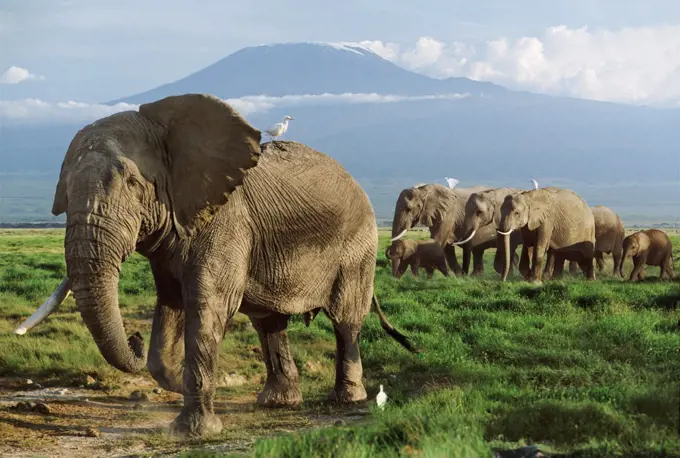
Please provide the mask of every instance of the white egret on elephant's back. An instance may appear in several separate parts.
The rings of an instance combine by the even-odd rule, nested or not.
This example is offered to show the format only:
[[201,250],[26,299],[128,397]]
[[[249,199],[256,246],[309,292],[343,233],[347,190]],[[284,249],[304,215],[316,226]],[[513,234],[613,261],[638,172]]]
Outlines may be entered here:
[[295,119],[288,115],[283,118],[283,121],[275,124],[264,132],[269,136],[272,141],[274,141],[274,138],[277,138],[287,131],[288,125],[289,120]]

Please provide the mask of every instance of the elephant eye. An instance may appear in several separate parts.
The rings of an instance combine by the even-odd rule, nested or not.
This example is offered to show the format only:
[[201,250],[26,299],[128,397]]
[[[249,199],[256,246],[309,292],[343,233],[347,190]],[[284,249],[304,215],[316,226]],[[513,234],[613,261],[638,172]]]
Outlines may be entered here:
[[130,188],[135,189],[141,187],[141,183],[133,176],[131,176],[127,178],[126,182],[127,184]]

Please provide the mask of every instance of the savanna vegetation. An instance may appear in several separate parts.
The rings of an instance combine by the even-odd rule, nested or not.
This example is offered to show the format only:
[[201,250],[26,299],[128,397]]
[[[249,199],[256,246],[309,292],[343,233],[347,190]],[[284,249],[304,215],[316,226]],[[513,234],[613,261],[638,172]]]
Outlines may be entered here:
[[[64,278],[63,230],[20,230],[0,232],[0,436],[0,455],[21,451],[43,456],[113,453],[153,454],[159,451],[211,455],[386,457],[391,456],[491,457],[493,449],[510,449],[535,442],[545,454],[568,456],[680,456],[679,406],[680,374],[680,282],[657,281],[658,267],[647,267],[647,280],[635,285],[610,276],[611,258],[597,282],[584,282],[581,275],[535,285],[520,281],[517,274],[502,284],[492,267],[493,250],[487,251],[485,278],[445,278],[437,272],[431,281],[406,274],[399,280],[393,278],[383,253],[389,237],[382,232],[376,268],[376,293],[389,320],[423,350],[419,355],[410,354],[384,333],[375,314],[369,315],[362,332],[361,346],[369,403],[342,408],[324,402],[333,384],[335,342],[330,321],[321,313],[308,328],[301,317],[294,317],[288,332],[301,377],[305,404],[297,409],[268,410],[255,405],[256,392],[263,386],[265,371],[256,334],[246,316],[236,315],[222,344],[220,371],[225,375],[216,399],[216,409],[225,426],[220,436],[201,441],[181,441],[163,433],[181,407],[181,396],[159,391],[148,373],[130,377],[105,363],[69,297],[60,309],[23,337],[11,334],[17,325],[32,313]],[[155,298],[154,283],[144,258],[135,254],[124,265],[119,289],[121,308],[128,333],[138,329],[148,341]],[[50,413],[23,412],[14,408],[17,402],[56,387],[68,387],[74,396],[41,395]],[[384,411],[377,409],[373,400],[381,383],[390,398]],[[676,274],[680,275],[680,236],[674,234]],[[423,237],[425,233],[412,232],[408,237]],[[130,401],[133,390],[143,394]]]

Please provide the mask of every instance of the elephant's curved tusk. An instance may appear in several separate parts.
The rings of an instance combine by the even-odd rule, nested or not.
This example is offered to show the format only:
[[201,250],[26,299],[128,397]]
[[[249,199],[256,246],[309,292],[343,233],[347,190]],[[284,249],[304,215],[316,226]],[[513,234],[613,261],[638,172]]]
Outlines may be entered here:
[[498,234],[506,236],[511,234],[513,231],[512,229],[506,232],[498,231],[497,229],[497,232]]
[[17,328],[13,332],[14,334],[21,335],[25,334],[27,331],[41,322],[55,310],[68,296],[71,291],[68,277],[66,277],[55,290],[33,314],[28,318]]
[[402,232],[393,238],[392,237],[391,242],[397,241],[398,240],[404,236],[407,232],[409,230],[405,229]]
[[476,233],[476,228],[469,237],[462,241],[456,242],[451,242],[451,245],[456,245],[456,246],[464,244],[468,242],[474,237]]

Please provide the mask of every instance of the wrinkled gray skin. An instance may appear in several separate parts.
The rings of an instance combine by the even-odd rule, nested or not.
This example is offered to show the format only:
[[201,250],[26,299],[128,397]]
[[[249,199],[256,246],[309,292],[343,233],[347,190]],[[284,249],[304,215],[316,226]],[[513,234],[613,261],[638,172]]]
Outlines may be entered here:
[[[587,280],[595,280],[593,261],[594,257],[595,239],[594,217],[586,202],[573,191],[554,187],[547,187],[506,196],[501,207],[501,216],[499,233],[502,232],[504,249],[506,253],[505,264],[502,280],[506,280],[510,265],[509,251],[510,247],[510,234],[517,229],[522,232],[523,246],[520,261],[520,271],[528,271],[527,280],[534,282],[541,282],[543,256],[550,250],[565,259],[577,261],[586,275]],[[530,248],[532,258],[530,264],[529,255]]]
[[[503,249],[503,238],[496,231],[500,225],[501,206],[506,196],[516,194],[522,191],[512,188],[495,188],[472,193],[466,203],[464,220],[461,231],[464,235],[461,241],[465,241],[474,233],[473,240],[479,236],[480,246],[497,248],[494,258],[494,268],[498,274],[503,274],[505,253]],[[521,231],[514,231],[510,237],[510,251],[512,255],[511,272],[513,266],[517,266],[519,260],[515,250],[522,242]],[[473,275],[480,275],[484,274],[483,265],[483,251],[481,251],[479,260],[475,259]],[[483,238],[485,243],[481,243]]]
[[639,281],[644,279],[644,269],[646,265],[659,266],[660,270],[660,279],[676,279],[672,256],[672,244],[670,239],[665,232],[657,229],[649,229],[631,234],[624,238],[623,243],[623,259],[633,256],[634,267],[629,277],[629,281]]
[[335,160],[295,142],[259,145],[261,134],[226,104],[212,96],[188,94],[141,105],[138,111],[121,112],[90,124],[75,134],[63,163],[53,206],[53,214],[67,213],[67,227],[64,245],[68,279],[80,313],[105,359],[121,371],[135,373],[147,367],[144,345],[138,333],[127,339],[118,305],[118,281],[122,262],[135,251],[148,258],[158,292],[148,357],[148,371],[164,389],[184,394],[184,406],[171,428],[178,434],[200,435],[219,432],[222,427],[213,407],[219,349],[230,318],[239,311],[248,315],[260,338],[268,378],[257,402],[266,405],[293,405],[302,402],[298,374],[285,331],[291,314],[310,315],[323,309],[333,323],[337,342],[335,386],[329,397],[341,403],[365,400],[358,334],[373,302],[384,328],[398,340],[401,335],[385,321],[373,292],[375,260],[378,243],[376,221],[368,197],[350,175]]
[[385,249],[385,256],[391,261],[392,267],[392,274],[397,278],[401,277],[410,265],[413,277],[418,277],[418,270],[422,267],[427,273],[427,278],[432,278],[434,270],[439,270],[445,277],[449,275],[445,254],[441,246],[435,241],[431,239],[425,240],[417,240],[401,239],[394,242]]
[[[468,198],[474,192],[488,189],[488,187],[480,186],[468,188],[456,188],[452,189],[436,183],[419,185],[401,190],[396,202],[392,228],[392,238],[418,225],[429,227],[431,237],[443,248],[450,268],[455,275],[468,274],[471,254],[474,254],[476,260],[480,260],[486,246],[488,235],[482,232],[468,243],[462,246],[463,252],[463,263],[462,270],[457,260],[454,248],[451,243],[456,240],[462,240],[462,225],[465,214],[465,206]],[[475,264],[474,268],[478,270],[484,268]]]
[[[604,258],[604,254],[612,254],[613,260],[613,270],[612,275],[617,276],[624,277],[623,260],[623,248],[622,243],[625,236],[625,228],[619,216],[607,206],[594,206],[590,207],[594,217],[596,242],[595,247],[595,258],[597,266],[599,272],[603,272],[605,264]],[[561,276],[563,272],[564,259],[560,259],[562,263],[554,261],[560,256],[555,257],[549,250],[548,260],[544,272],[544,277],[549,278],[557,278]],[[569,273],[578,273],[580,270],[576,261],[569,261]]]

